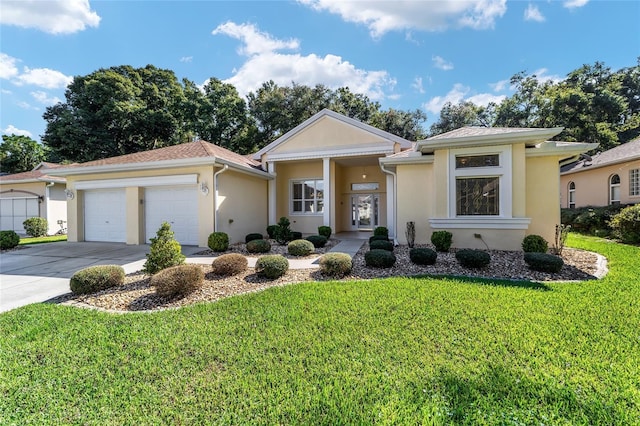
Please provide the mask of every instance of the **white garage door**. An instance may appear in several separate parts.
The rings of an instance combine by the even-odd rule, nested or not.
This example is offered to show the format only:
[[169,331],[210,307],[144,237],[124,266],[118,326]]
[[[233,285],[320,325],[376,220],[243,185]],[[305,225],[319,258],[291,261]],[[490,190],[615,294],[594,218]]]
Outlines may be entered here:
[[124,189],[111,189],[107,190],[92,190],[84,192],[85,241],[91,241],[120,242],[126,242],[126,206],[125,193]]
[[169,223],[177,241],[184,245],[198,245],[198,200],[196,186],[181,186],[179,187],[154,187],[145,189],[145,219],[146,241],[150,243],[150,238],[155,237],[158,230],[163,222]]
[[15,198],[6,198],[0,199],[0,230],[12,230],[20,234],[26,233],[23,226],[23,222],[28,218],[39,216],[39,203],[37,197],[19,197]]

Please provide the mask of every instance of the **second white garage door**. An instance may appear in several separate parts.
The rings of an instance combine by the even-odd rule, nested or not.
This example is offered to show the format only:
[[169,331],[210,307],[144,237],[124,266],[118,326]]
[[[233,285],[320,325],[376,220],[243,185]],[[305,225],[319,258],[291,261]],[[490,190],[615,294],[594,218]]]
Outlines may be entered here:
[[84,196],[84,201],[85,241],[91,241],[118,242],[126,242],[126,216],[125,193],[124,189],[111,189],[107,190],[97,190],[85,191]]
[[146,240],[149,244],[151,238],[156,236],[156,232],[164,221],[169,223],[177,241],[184,245],[198,245],[198,205],[197,190],[195,186],[183,186],[179,187],[167,187],[145,188],[145,218]]

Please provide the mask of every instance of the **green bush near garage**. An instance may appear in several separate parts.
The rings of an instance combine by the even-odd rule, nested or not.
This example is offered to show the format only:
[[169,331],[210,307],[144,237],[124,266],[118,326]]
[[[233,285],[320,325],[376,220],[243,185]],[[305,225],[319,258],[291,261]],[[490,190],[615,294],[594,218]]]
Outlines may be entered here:
[[14,248],[19,245],[20,239],[19,235],[15,231],[11,230],[2,230],[0,233],[0,249],[5,250]]
[[80,270],[73,274],[70,280],[70,288],[73,293],[78,295],[94,293],[106,289],[124,284],[125,274],[124,269],[118,265],[96,265]]
[[45,218],[39,217],[33,217],[27,219],[23,222],[23,226],[27,235],[31,237],[39,237],[46,236],[48,232],[48,222]]

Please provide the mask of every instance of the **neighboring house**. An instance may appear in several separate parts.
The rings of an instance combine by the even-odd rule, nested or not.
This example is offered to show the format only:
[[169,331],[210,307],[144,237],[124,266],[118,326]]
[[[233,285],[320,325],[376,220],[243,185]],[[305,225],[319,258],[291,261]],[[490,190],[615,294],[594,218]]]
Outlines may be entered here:
[[561,172],[561,207],[566,208],[574,208],[588,206],[604,206],[612,204],[635,204],[640,202],[640,138],[639,138],[590,157],[585,155],[581,156],[579,160],[562,167]]
[[58,164],[42,162],[31,171],[0,176],[0,230],[13,230],[19,234],[25,235],[23,223],[27,218],[40,217],[47,219],[49,227],[48,233],[53,234],[62,229],[58,221],[63,221],[66,228],[67,210],[65,192],[65,178],[47,175],[52,169],[59,168]]
[[282,215],[290,218],[292,230],[314,235],[320,225],[330,225],[334,232],[371,230],[378,226],[388,226],[392,237],[405,244],[404,232],[407,221],[415,221],[416,242],[428,242],[432,231],[444,228],[454,233],[454,247],[484,247],[485,242],[491,249],[518,249],[525,234],[539,234],[552,241],[559,214],[557,203],[559,195],[559,162],[595,148],[595,144],[548,142],[563,129],[465,128],[414,143],[329,110],[323,110],[251,156],[244,157],[207,142],[201,141],[75,165],[57,170],[56,174],[66,176],[71,198],[68,203],[69,241],[115,241],[137,244],[147,243],[163,220],[170,221],[180,243],[206,246],[208,235],[215,230],[228,233],[232,242],[241,241],[250,232],[265,232],[267,224],[275,224]]

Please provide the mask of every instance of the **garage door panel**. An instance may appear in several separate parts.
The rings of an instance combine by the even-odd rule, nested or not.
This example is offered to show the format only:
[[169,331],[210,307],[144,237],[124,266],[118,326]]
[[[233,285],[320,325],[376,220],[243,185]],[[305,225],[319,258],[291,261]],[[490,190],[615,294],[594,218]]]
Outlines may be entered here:
[[39,217],[39,199],[36,197],[17,197],[15,198],[10,198],[0,199],[0,229],[5,230],[12,230],[23,235],[25,232],[23,222],[28,218],[35,217]]
[[199,228],[198,219],[198,205],[197,190],[193,185],[186,187],[177,187],[145,188],[145,218],[146,240],[149,243],[151,238],[155,237],[157,231],[163,222],[169,223],[177,241],[184,245],[198,245],[198,232]]
[[91,241],[120,242],[126,242],[126,201],[124,189],[112,190],[86,191],[84,196],[85,241]]

